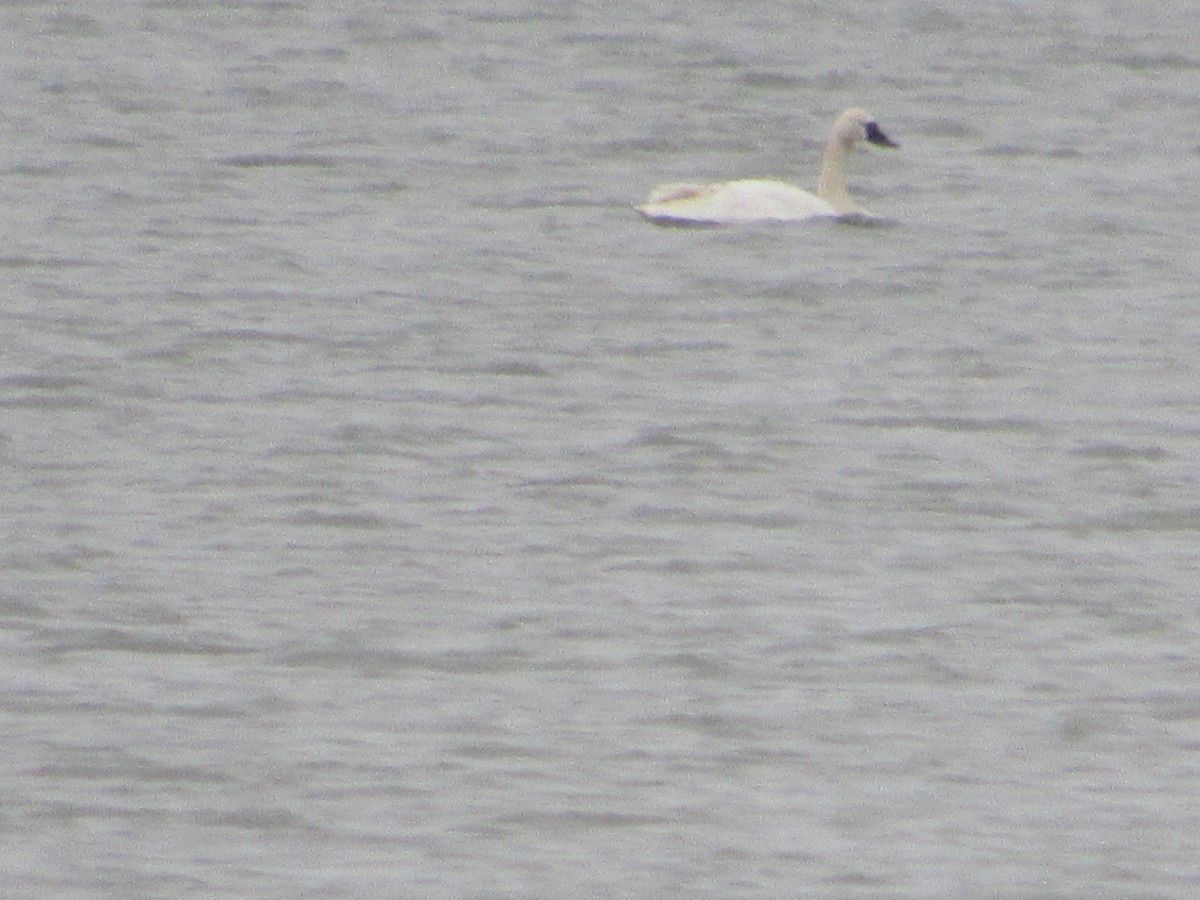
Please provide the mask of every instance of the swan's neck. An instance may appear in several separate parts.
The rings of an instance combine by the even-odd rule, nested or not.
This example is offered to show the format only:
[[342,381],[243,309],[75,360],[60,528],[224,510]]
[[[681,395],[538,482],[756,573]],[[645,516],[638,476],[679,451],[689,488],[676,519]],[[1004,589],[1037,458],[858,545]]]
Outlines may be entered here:
[[831,205],[839,214],[854,213],[866,213],[865,209],[848,194],[845,183],[845,166],[850,147],[849,143],[839,139],[837,135],[831,135],[826,145],[823,156],[821,173],[817,195]]

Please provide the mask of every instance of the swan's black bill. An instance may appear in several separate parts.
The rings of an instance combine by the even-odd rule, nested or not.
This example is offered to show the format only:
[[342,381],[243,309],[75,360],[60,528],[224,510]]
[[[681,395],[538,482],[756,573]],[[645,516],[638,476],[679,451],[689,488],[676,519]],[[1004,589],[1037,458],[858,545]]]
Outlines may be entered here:
[[869,122],[865,124],[866,140],[871,143],[879,146],[895,148],[900,145],[887,136],[879,127],[876,122]]

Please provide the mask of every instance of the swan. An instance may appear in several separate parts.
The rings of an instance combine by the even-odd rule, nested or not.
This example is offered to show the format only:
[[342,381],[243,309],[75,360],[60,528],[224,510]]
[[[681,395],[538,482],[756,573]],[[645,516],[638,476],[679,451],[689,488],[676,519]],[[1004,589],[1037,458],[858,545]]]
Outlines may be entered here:
[[710,184],[671,183],[655,188],[644,203],[634,208],[653,223],[672,225],[717,225],[772,221],[795,221],[825,217],[869,218],[870,213],[850,196],[845,185],[846,158],[852,147],[860,141],[891,148],[900,146],[882,131],[872,115],[860,108],[852,107],[841,113],[833,124],[823,153],[821,174],[816,195],[778,180],[750,179]]

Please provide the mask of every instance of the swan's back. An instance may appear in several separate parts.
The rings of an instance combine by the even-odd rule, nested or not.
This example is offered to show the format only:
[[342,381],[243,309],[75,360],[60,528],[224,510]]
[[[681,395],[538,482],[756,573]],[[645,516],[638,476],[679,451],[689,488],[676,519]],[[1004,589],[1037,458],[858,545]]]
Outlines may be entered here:
[[811,193],[780,181],[768,180],[741,180],[731,182],[706,185],[668,184],[655,189],[643,205],[636,207],[637,211],[652,221],[664,224],[734,224],[758,221],[796,221],[837,215],[836,210],[828,203]]

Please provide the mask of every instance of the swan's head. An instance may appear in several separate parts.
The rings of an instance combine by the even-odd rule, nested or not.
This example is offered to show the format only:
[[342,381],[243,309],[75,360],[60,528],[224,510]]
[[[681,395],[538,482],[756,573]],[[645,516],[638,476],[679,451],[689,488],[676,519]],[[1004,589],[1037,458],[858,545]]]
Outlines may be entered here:
[[892,148],[900,146],[882,131],[872,115],[862,108],[850,108],[843,112],[834,125],[833,136],[836,141],[846,146],[850,146],[860,141],[865,141],[879,146]]

